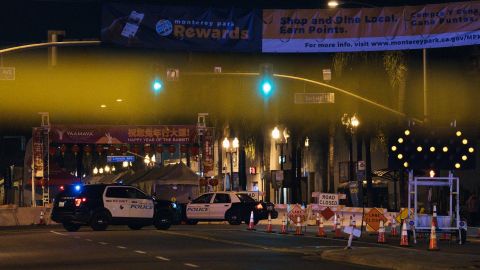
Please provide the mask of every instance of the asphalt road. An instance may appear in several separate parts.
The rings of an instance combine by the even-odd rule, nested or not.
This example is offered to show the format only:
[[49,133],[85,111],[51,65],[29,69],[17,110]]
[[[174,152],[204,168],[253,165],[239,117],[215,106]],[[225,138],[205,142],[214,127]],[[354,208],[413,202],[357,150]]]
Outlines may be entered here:
[[[290,235],[268,234],[261,231],[262,227],[256,232],[247,231],[245,226],[214,225],[201,224],[194,226],[173,226],[169,231],[159,231],[150,226],[139,231],[133,231],[124,226],[110,227],[108,231],[96,232],[86,227],[75,233],[66,232],[62,227],[56,226],[0,229],[0,269],[139,269],[243,269],[301,269],[370,269],[347,264],[322,260],[318,254],[325,249],[344,248],[345,241],[318,238],[306,236],[301,237]],[[355,242],[356,246],[376,246],[368,243]]]

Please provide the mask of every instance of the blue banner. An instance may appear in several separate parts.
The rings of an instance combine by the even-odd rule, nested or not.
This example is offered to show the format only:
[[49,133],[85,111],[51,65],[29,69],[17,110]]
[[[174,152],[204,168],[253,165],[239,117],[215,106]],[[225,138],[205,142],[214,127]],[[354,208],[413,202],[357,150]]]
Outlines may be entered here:
[[233,8],[172,7],[149,4],[132,4],[111,3],[103,5],[101,41],[129,47],[143,47],[176,50],[207,51],[261,52],[261,44],[262,26],[260,10]]

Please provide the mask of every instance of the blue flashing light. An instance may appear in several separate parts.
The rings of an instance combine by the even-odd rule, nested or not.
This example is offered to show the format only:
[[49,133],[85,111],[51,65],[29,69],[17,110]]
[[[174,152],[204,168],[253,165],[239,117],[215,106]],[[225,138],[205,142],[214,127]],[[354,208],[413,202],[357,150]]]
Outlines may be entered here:
[[80,191],[81,189],[81,185],[75,185],[74,189],[75,187],[75,191]]

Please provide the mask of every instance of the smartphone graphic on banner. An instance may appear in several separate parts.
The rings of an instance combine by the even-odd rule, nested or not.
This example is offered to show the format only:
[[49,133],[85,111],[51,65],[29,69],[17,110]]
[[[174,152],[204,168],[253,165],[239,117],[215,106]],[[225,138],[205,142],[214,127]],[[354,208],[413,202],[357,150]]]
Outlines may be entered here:
[[132,11],[129,16],[127,21],[122,31],[121,35],[125,37],[130,38],[134,37],[138,30],[142,20],[143,20],[145,14],[141,13],[137,13],[136,11]]

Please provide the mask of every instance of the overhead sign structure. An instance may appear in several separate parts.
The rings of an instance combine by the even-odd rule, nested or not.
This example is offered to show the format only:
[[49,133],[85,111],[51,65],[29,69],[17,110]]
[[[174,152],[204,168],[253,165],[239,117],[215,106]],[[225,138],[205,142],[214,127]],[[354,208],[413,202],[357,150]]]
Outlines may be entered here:
[[384,225],[387,220],[387,218],[376,208],[372,208],[369,212],[365,214],[364,219],[367,225],[367,228],[369,228],[374,231],[378,231],[380,226],[380,221],[382,221],[383,219]]
[[331,103],[335,103],[335,97],[334,93],[295,93],[294,99],[294,103],[297,104],[316,104]]
[[13,67],[0,67],[0,80],[15,80],[15,68]]
[[339,205],[339,194],[329,193],[320,193],[318,199],[318,203],[320,206],[329,207],[335,207]]
[[399,50],[462,46],[480,44],[480,1],[463,2],[435,4],[419,6],[365,8],[353,9],[349,8],[323,9],[268,9],[263,11],[263,23],[262,52],[299,53],[373,51]]
[[292,209],[289,211],[288,216],[292,223],[296,223],[299,216],[302,223],[306,221],[306,213],[305,209],[301,209],[303,208],[299,205],[298,204],[294,205],[293,205]]
[[107,156],[107,162],[110,163],[128,162],[134,162],[135,160],[135,156]]

